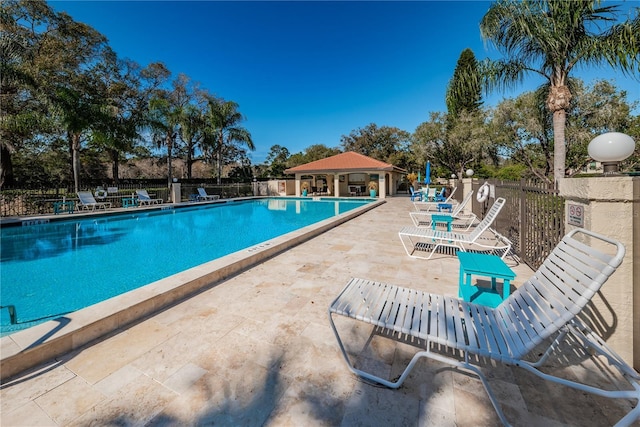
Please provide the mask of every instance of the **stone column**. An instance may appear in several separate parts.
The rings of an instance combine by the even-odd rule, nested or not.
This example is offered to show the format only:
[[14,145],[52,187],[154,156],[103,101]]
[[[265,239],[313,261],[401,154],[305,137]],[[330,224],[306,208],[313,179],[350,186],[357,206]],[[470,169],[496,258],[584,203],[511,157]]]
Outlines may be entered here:
[[300,197],[301,195],[301,176],[300,174],[296,174],[295,177],[295,195],[296,197]]
[[[461,202],[465,198],[467,194],[473,190],[473,186],[474,178],[463,178],[456,181],[456,185],[461,186],[456,191],[453,198]],[[471,200],[469,204],[465,207],[463,213],[469,213],[473,211],[473,200]]]
[[181,201],[181,183],[179,183],[173,182],[171,186],[171,199],[172,203],[180,203]]
[[623,359],[637,370],[640,370],[640,177],[614,176],[610,177],[576,178],[563,179],[559,181],[560,195],[565,198],[565,226],[567,232],[576,227],[581,227],[604,235],[620,241],[625,246],[626,254],[622,264],[603,286],[600,293],[593,298],[594,308],[589,317],[594,323],[594,329]]

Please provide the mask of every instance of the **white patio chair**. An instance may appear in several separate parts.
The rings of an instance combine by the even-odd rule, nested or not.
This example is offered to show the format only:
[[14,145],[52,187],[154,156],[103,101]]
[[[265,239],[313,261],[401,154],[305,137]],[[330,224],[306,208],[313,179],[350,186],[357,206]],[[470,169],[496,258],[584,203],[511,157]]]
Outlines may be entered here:
[[217,200],[219,199],[219,195],[209,195],[204,188],[200,187],[201,188],[197,188],[198,194],[198,198],[201,200],[209,201],[210,200]]
[[[349,369],[358,376],[396,389],[401,386],[418,360],[423,356],[445,363],[476,375],[482,382],[495,410],[504,425],[509,424],[483,372],[491,367],[491,363],[481,363],[484,358],[527,370],[543,379],[607,398],[635,400],[635,405],[616,425],[627,426],[640,418],[640,375],[576,317],[621,263],[625,253],[625,247],[619,242],[583,229],[576,229],[567,234],[547,258],[537,272],[496,308],[467,302],[460,299],[356,278],[352,279],[329,307],[329,321]],[[376,336],[396,340],[419,348],[401,375],[394,382],[355,367],[352,363],[334,322],[334,316],[343,316],[373,325],[365,350]],[[590,357],[592,350],[605,358],[631,385],[631,389],[603,386],[603,380],[590,382],[557,376],[556,371],[544,372],[541,367],[561,344],[579,347],[585,357]],[[543,354],[537,361],[529,361],[535,354]],[[546,351],[540,351],[540,345],[545,345]],[[571,352],[579,350],[571,346]],[[598,364],[584,364],[588,367]]]
[[[494,222],[505,203],[505,198],[498,198],[494,203],[480,223],[469,233],[454,231],[434,230],[429,228],[410,226],[402,228],[398,234],[405,250],[408,255],[414,258],[430,259],[437,250],[442,247],[449,247],[464,251],[471,246],[501,254],[502,259],[510,252],[511,242],[489,227]],[[491,236],[484,235],[486,231],[490,231]],[[421,255],[430,250],[429,256]]]
[[453,217],[452,227],[455,228],[462,229],[465,231],[470,229],[478,220],[477,216],[473,213],[464,213],[463,211],[470,200],[473,193],[472,189],[465,197],[462,202],[456,205],[456,206],[450,214],[445,212],[431,212],[425,211],[411,212],[409,213],[413,223],[417,227],[432,227],[432,215],[441,215]]
[[139,206],[157,204],[162,204],[164,200],[160,199],[155,199],[151,198],[147,191],[144,189],[140,189],[135,191],[138,199],[139,205]]
[[97,209],[110,209],[112,205],[110,202],[97,202],[93,195],[90,191],[80,191],[76,193],[78,194],[79,201],[77,205],[78,210],[91,210],[93,211]]

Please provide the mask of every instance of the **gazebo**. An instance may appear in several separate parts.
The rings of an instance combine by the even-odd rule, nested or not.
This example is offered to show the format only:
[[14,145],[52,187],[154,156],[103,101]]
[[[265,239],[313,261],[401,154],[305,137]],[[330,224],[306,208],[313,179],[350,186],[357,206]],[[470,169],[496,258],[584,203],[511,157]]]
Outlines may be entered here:
[[298,166],[285,170],[286,174],[295,174],[295,195],[300,197],[302,183],[307,181],[312,193],[331,195],[335,197],[368,195],[367,187],[371,181],[378,182],[378,197],[384,198],[388,195],[395,195],[402,176],[406,174],[406,170],[355,152],[347,152]]

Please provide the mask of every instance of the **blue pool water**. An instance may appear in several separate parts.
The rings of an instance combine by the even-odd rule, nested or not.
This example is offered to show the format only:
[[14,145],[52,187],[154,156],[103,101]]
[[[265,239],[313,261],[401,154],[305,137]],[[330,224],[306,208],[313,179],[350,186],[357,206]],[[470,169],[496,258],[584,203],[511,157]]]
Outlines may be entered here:
[[57,221],[46,224],[17,227],[2,227],[0,238],[0,306],[15,305],[18,324],[11,326],[7,308],[0,310],[0,334],[6,334],[88,306],[179,272],[342,213],[366,204],[366,200],[307,200],[277,198],[225,203],[160,211],[140,211],[117,215]]

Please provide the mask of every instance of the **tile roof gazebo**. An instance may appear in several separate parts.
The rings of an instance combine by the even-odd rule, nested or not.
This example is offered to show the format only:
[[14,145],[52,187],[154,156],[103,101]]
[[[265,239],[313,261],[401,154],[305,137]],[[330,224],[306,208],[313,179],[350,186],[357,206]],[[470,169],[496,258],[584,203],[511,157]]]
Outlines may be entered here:
[[322,194],[326,193],[336,197],[369,195],[368,188],[369,182],[374,181],[378,182],[378,197],[384,198],[388,195],[395,195],[402,176],[406,174],[406,170],[355,152],[346,152],[337,155],[298,166],[285,170],[286,174],[295,174],[295,180],[296,196],[300,196],[302,182],[307,182],[313,191]]

